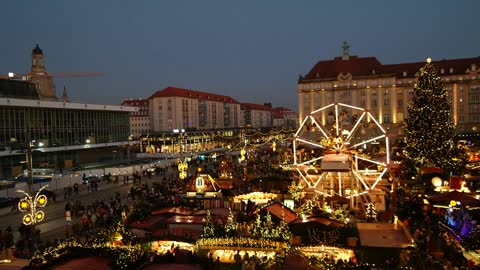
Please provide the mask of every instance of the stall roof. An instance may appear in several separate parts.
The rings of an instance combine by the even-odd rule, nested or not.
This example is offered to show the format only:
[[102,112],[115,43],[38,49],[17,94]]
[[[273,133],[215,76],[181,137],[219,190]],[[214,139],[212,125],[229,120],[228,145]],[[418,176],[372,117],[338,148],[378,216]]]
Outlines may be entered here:
[[165,217],[159,216],[152,216],[140,221],[135,221],[130,224],[130,225],[132,228],[143,229],[148,229],[150,228],[161,221],[165,219]]
[[282,218],[282,212],[283,212],[285,223],[289,223],[297,219],[297,215],[296,212],[289,208],[285,206],[281,203],[276,201],[269,205],[261,209],[261,211],[267,211],[272,215],[276,216],[277,218],[281,220]]
[[160,215],[167,214],[186,215],[190,215],[194,212],[189,208],[185,207],[167,207],[159,209],[153,211],[152,214],[153,215]]
[[305,221],[298,219],[292,222],[292,224],[297,224],[308,223],[312,222],[313,223],[320,223],[327,226],[342,227],[344,226],[344,223],[332,219],[321,217],[310,217],[305,220]]
[[359,234],[360,242],[361,246],[368,247],[400,248],[405,248],[410,247],[413,243],[409,239],[402,229],[401,225],[397,225],[389,223],[357,223],[357,227]]
[[478,200],[466,193],[460,192],[459,192],[455,190],[454,191],[442,193],[436,193],[432,195],[431,195],[426,199],[428,200],[430,204],[449,205],[452,200],[454,201],[461,202],[462,205],[473,207],[479,207],[480,205],[480,200]]

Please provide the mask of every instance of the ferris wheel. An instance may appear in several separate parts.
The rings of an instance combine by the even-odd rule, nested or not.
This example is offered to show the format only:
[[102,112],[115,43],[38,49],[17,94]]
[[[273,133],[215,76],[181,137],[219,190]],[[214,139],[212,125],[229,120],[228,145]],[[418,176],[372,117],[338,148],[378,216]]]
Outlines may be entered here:
[[389,143],[387,133],[373,114],[365,109],[341,103],[333,103],[310,113],[304,118],[294,137],[293,142],[294,161],[292,166],[298,173],[300,181],[304,182],[306,186],[325,196],[338,196],[350,198],[368,193],[375,188],[386,177],[389,163]]

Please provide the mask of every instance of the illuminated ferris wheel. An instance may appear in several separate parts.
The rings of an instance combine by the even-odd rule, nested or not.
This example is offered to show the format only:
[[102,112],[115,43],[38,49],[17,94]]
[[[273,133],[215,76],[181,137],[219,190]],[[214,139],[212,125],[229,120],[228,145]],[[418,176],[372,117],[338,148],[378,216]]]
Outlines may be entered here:
[[294,137],[293,145],[294,155],[294,161],[293,166],[306,186],[325,196],[338,196],[350,198],[365,194],[374,189],[386,177],[389,163],[389,143],[386,131],[372,113],[362,108],[340,103],[333,103],[310,113],[302,122]]

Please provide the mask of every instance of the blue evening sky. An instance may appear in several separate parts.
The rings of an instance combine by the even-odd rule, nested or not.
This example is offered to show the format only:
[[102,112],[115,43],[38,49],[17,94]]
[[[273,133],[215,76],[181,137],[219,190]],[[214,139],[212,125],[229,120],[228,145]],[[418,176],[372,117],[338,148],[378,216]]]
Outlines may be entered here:
[[436,59],[464,58],[480,56],[478,22],[479,0],[454,1],[448,0],[361,1],[357,0],[327,1],[246,0],[242,1],[177,0],[125,1],[116,0],[48,1],[2,1],[0,9],[1,40],[0,45],[0,74],[5,76],[8,72],[23,73],[29,71],[31,51],[37,41],[45,52],[47,71],[52,72],[102,72],[102,77],[56,78],[57,95],[61,96],[65,84],[72,101],[105,104],[120,104],[124,98],[146,98],[167,85],[227,95],[241,102],[261,103],[270,102],[275,106],[284,106],[297,110],[298,105],[297,84],[298,74],[306,74],[318,60],[328,60],[341,55],[342,41],[349,40],[351,54],[362,57],[375,56],[384,64],[424,61],[427,56]]

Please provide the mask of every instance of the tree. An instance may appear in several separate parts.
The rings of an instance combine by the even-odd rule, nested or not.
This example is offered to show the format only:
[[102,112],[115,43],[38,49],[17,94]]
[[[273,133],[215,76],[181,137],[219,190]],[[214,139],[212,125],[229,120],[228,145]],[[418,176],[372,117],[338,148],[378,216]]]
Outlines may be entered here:
[[201,236],[201,238],[211,238],[215,237],[215,226],[212,220],[210,211],[208,209],[207,212],[207,216],[202,220],[203,226],[203,232]]
[[420,69],[418,78],[414,87],[414,91],[412,99],[408,107],[408,115],[404,126],[406,143],[405,154],[406,159],[411,162],[417,167],[437,167],[449,170],[457,170],[463,163],[461,156],[461,151],[455,145],[453,140],[455,133],[455,126],[451,119],[450,102],[442,79],[438,75],[437,70],[428,58],[426,65]]

